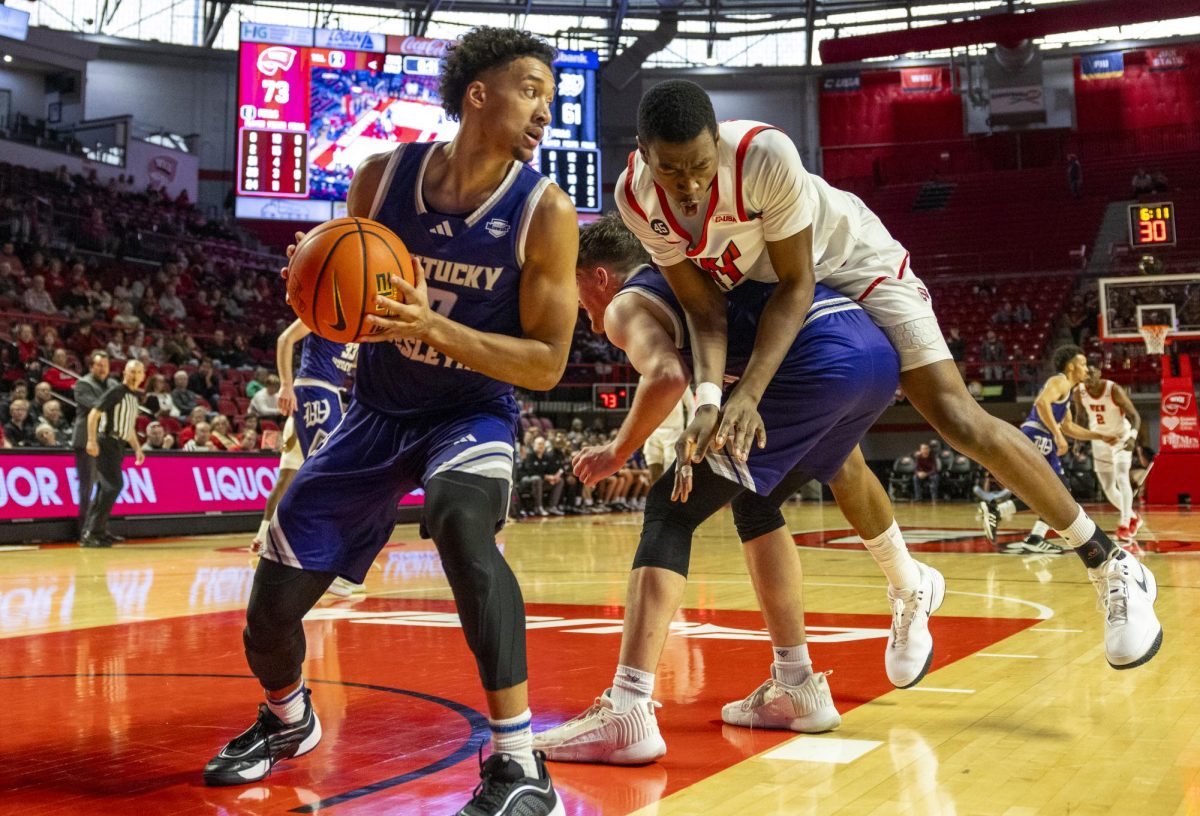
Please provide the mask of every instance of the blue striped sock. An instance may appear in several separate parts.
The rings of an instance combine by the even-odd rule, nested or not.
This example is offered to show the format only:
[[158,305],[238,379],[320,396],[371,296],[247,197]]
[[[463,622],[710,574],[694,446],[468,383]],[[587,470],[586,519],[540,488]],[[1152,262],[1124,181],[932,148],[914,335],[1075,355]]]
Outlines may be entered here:
[[538,779],[537,767],[532,748],[533,744],[531,725],[531,713],[528,708],[515,717],[500,719],[488,719],[492,734],[492,753],[504,753],[521,765],[526,777]]

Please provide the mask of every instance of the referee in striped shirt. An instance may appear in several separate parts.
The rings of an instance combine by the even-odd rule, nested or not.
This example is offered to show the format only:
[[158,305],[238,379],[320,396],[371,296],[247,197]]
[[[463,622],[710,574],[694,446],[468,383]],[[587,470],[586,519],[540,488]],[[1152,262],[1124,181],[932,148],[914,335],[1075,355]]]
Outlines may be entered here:
[[86,452],[97,460],[96,467],[99,484],[98,493],[86,516],[80,545],[84,547],[109,547],[117,538],[108,532],[108,523],[114,504],[123,488],[122,461],[124,457],[124,442],[128,441],[134,450],[138,467],[144,462],[144,454],[136,433],[136,424],[140,399],[144,395],[139,389],[145,378],[145,367],[140,361],[130,361],[125,365],[122,383],[113,386],[107,390],[88,414]]

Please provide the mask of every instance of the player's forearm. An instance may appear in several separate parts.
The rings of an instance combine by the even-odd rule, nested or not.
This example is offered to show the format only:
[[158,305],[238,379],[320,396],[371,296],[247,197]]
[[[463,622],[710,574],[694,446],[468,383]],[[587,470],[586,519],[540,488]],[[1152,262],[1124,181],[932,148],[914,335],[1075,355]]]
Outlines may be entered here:
[[715,298],[703,303],[684,304],[693,356],[696,380],[700,383],[709,382],[719,386],[723,383],[727,356],[727,327],[726,304],[719,292],[714,292]]
[[556,342],[526,337],[517,337],[476,330],[439,315],[432,315],[429,329],[421,339],[431,347],[468,368],[492,378],[534,391],[547,391],[559,382],[564,371],[569,352],[570,335]]
[[810,280],[780,281],[771,294],[763,311],[752,354],[746,370],[735,389],[739,392],[760,399],[794,342],[804,323],[813,298],[814,286]]
[[1039,399],[1035,403],[1035,407],[1038,415],[1041,420],[1044,427],[1053,434],[1058,434],[1060,431],[1059,423],[1055,420],[1052,410],[1048,404]]
[[658,372],[643,372],[643,378],[637,390],[629,413],[619,429],[613,444],[615,454],[626,459],[645,443],[646,439],[661,425],[678,405],[688,385],[688,375],[686,369],[679,365],[673,366],[664,365]]
[[1083,441],[1095,441],[1104,439],[1104,435],[1084,428],[1070,420],[1066,420],[1058,426],[1062,433],[1068,437]]

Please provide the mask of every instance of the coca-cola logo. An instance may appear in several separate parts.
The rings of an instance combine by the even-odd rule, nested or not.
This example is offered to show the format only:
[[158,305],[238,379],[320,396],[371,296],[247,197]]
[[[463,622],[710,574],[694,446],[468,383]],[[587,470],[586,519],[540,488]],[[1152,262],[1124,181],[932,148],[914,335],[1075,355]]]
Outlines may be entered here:
[[168,184],[174,181],[176,176],[178,163],[173,157],[159,155],[151,158],[147,166],[147,171],[150,179],[159,184]]
[[407,36],[402,40],[399,50],[402,54],[425,56],[439,58],[444,57],[453,41],[448,40],[411,36]]
[[1162,402],[1162,412],[1167,415],[1174,416],[1190,410],[1192,405],[1193,394],[1186,392],[1175,392],[1170,394],[1164,395]]

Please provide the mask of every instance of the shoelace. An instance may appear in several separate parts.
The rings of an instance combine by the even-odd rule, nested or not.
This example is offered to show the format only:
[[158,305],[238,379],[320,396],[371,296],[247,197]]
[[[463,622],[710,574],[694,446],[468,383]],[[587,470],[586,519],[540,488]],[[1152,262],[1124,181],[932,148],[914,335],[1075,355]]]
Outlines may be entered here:
[[599,715],[610,715],[615,714],[610,702],[602,696],[596,698],[592,706],[579,715],[563,723],[563,727],[575,724],[581,723],[594,716]]
[[1128,616],[1127,609],[1128,595],[1129,565],[1120,560],[1115,571],[1110,568],[1111,560],[1103,566],[1099,575],[1091,578],[1098,595],[1098,608],[1105,613],[1108,624],[1126,623]]
[[[763,683],[748,697],[742,701],[741,706],[743,710],[748,711],[765,704],[770,701],[767,698],[768,692],[776,689],[777,685],[775,678],[770,678]],[[771,695],[772,700],[779,694]]]
[[907,646],[910,627],[922,598],[922,591],[918,589],[902,591],[899,596],[893,599],[893,618],[892,627],[894,648],[901,649]]
[[481,743],[478,749],[478,759],[480,767],[480,782],[473,791],[472,798],[468,805],[473,805],[490,811],[496,809],[504,800],[506,793],[503,784],[497,784],[491,775],[487,766],[482,757],[483,744]]

